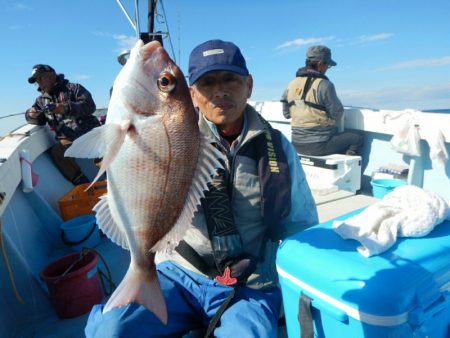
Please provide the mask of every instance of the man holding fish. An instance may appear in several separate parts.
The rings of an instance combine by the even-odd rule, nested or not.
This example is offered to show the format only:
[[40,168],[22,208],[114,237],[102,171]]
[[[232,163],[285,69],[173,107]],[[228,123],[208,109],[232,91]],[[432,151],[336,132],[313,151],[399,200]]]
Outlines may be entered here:
[[[143,176],[137,183],[142,185],[153,176],[158,176],[159,181],[170,182],[157,188],[162,191],[171,185],[181,186],[170,199],[158,200],[159,205],[171,205],[181,198],[184,204],[176,213],[176,221],[165,222],[173,211],[159,210],[153,230],[137,230],[126,224],[138,211],[130,211],[125,215],[111,210],[111,217],[103,216],[108,208],[113,210],[116,202],[115,191],[120,192],[121,181],[117,172],[126,169],[114,167],[114,163],[120,160],[122,149],[110,151],[89,151],[89,157],[104,157],[102,168],[108,171],[108,195],[101,206],[96,207],[100,227],[115,242],[130,249],[132,258],[128,272],[121,284],[105,306],[97,305],[92,310],[85,331],[87,337],[179,337],[193,330],[204,327],[214,337],[276,337],[278,320],[282,302],[275,266],[276,250],[281,240],[318,222],[316,207],[295,150],[287,139],[278,131],[273,129],[246,101],[252,94],[253,80],[240,49],[232,43],[219,40],[211,40],[197,46],[192,52],[189,61],[189,89],[192,102],[184,97],[187,86],[181,73],[156,41],[146,45],[138,44],[134,53],[148,59],[142,62],[132,55],[114,85],[112,102],[124,102],[127,95],[136,95],[140,90],[132,89],[130,78],[137,75],[132,69],[139,60],[143,65],[141,72],[157,72],[155,90],[160,90],[159,95],[149,94],[156,103],[147,101],[143,98],[130,100],[141,116],[139,121],[129,114],[126,119],[114,119],[114,111],[108,111],[107,125],[114,125],[118,135],[112,144],[128,144],[128,153],[134,151],[133,144],[128,139],[138,142],[144,130],[140,125],[144,116],[163,115],[164,127],[171,142],[163,142],[156,129],[151,129],[152,141],[159,137],[158,144],[169,144],[168,152],[172,152],[168,166],[172,171],[177,153],[188,152],[189,160],[180,169],[191,162],[197,165],[192,174],[181,173],[168,180],[159,172],[154,173],[144,163],[139,166]],[[188,131],[170,134],[173,121],[181,115],[180,110],[190,117],[183,120]],[[197,182],[196,193],[185,192],[180,176],[193,185]],[[154,280],[153,260],[156,264],[157,281],[147,288],[143,279]],[[195,128],[190,126],[191,117],[198,115],[199,138]],[[179,150],[182,144],[197,143],[201,144],[189,150]],[[164,166],[165,157],[158,153],[158,171]],[[108,221],[115,220],[120,231],[111,231]],[[170,109],[179,111],[169,118],[164,117]],[[178,139],[186,137],[175,149],[170,148]],[[141,113],[150,109],[166,111],[163,113]],[[148,152],[157,152],[148,140]],[[95,142],[108,133],[99,131]],[[157,200],[156,196],[146,196],[146,200]],[[151,71],[145,68],[146,63],[153,67]],[[127,201],[124,191],[120,200]],[[86,142],[82,142],[82,149],[87,149]],[[209,154],[206,160],[202,158],[204,153]],[[141,85],[150,81],[136,81]],[[121,94],[122,100],[113,97]],[[128,86],[120,86],[123,80]]]

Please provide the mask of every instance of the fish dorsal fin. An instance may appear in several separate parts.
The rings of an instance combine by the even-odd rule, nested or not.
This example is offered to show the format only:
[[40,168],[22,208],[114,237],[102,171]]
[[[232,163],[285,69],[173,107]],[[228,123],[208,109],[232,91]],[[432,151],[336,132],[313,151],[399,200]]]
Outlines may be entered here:
[[202,134],[201,139],[198,159],[195,173],[182,211],[177,221],[170,231],[159,241],[155,244],[151,250],[152,252],[161,251],[169,251],[175,248],[183,237],[192,221],[193,216],[200,204],[200,199],[204,197],[204,193],[208,188],[207,184],[211,182],[214,175],[219,168],[223,168],[223,164],[226,160],[225,155],[211,144],[211,140]]
[[129,250],[128,244],[126,236],[123,232],[117,225],[114,221],[110,212],[107,195],[105,195],[100,197],[100,201],[95,205],[93,209],[96,213],[97,222],[99,229],[103,231],[108,238],[113,242],[119,245],[125,249]]
[[75,139],[68,149],[64,152],[66,157],[89,158],[98,158],[103,157],[106,152],[105,133],[107,128],[111,128],[107,126],[109,125],[104,125],[93,129],[87,133]]

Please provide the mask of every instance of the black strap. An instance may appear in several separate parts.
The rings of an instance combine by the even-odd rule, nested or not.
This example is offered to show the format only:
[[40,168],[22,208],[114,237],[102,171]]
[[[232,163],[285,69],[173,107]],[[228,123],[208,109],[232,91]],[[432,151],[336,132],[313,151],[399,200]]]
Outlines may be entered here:
[[183,240],[181,240],[175,250],[184,258],[196,268],[203,273],[213,278],[220,274],[218,270],[213,267],[209,267],[201,256],[199,255],[197,251],[192,248],[188,243]]
[[299,300],[298,321],[300,326],[301,334],[301,338],[313,338],[314,331],[313,326],[313,320],[311,310],[311,298],[307,297],[305,294],[301,293]]
[[304,101],[305,104],[313,108],[324,111],[325,112],[327,112],[325,106],[315,103],[308,101]]
[[208,327],[205,335],[204,338],[210,338],[213,333],[213,332],[217,325],[221,317],[224,312],[228,307],[235,294],[235,289],[233,288],[227,297],[223,302],[211,320]]
[[305,104],[312,107],[313,108],[327,112],[325,106],[305,100],[305,98],[313,83],[315,79],[316,78],[310,77],[308,77],[305,83],[305,84],[301,98],[302,102],[303,100]]
[[307,77],[303,90],[301,98],[302,101],[305,101],[305,98],[312,85],[313,79],[312,77]]

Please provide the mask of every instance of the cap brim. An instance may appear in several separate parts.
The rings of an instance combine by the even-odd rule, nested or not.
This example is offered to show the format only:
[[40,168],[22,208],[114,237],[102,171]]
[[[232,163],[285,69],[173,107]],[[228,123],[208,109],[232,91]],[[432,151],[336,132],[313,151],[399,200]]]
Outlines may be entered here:
[[36,81],[37,80],[33,77],[29,77],[31,78],[28,78],[28,82],[31,84],[35,83]]
[[236,73],[240,75],[245,76],[249,75],[248,70],[243,68],[231,65],[226,65],[214,64],[216,65],[211,65],[200,70],[195,73],[191,74],[189,77],[189,85],[193,85],[198,79],[207,73],[214,71],[226,71]]
[[335,66],[338,64],[333,60],[332,59],[329,61],[329,65],[331,66]]

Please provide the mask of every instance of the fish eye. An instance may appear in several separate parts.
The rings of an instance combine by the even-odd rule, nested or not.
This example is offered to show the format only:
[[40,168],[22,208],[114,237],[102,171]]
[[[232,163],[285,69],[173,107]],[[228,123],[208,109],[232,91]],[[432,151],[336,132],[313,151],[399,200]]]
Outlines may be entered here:
[[176,85],[176,80],[175,76],[171,73],[167,71],[163,71],[159,76],[159,78],[157,81],[158,88],[162,91],[166,93],[168,93],[174,90]]

